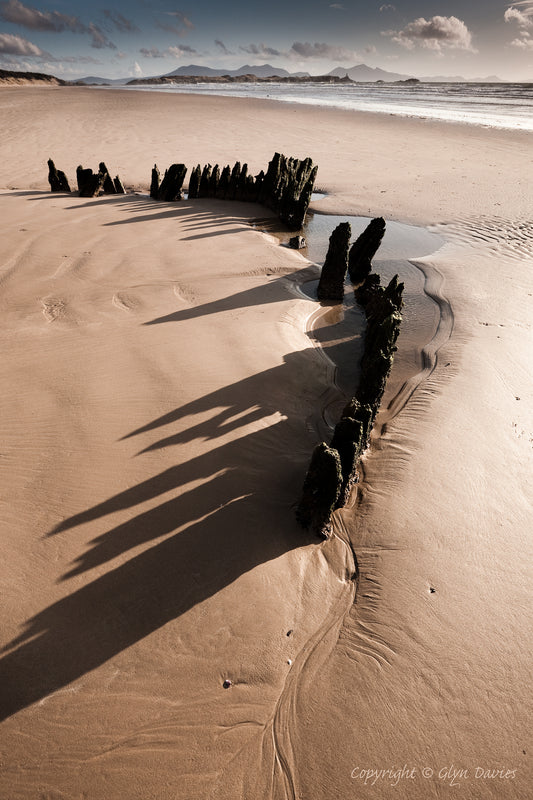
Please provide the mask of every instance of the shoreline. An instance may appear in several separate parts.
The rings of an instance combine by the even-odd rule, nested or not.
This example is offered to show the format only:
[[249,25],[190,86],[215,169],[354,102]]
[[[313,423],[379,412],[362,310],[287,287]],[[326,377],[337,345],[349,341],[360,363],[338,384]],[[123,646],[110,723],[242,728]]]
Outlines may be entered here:
[[[320,167],[315,187],[325,189],[330,196],[316,208],[321,211],[373,217],[382,215],[391,220],[424,225],[454,221],[467,215],[498,216],[507,207],[517,210],[514,216],[527,221],[530,213],[530,189],[524,165],[524,153],[530,152],[531,134],[527,132],[494,130],[386,115],[287,105],[277,101],[195,95],[163,95],[148,91],[106,90],[64,87],[48,88],[44,95],[38,87],[10,88],[9,95],[18,99],[16,107],[11,100],[3,110],[7,128],[18,132],[16,137],[7,136],[4,148],[17,147],[18,140],[26,141],[25,163],[4,165],[0,173],[0,187],[48,188],[43,163],[50,156],[68,175],[73,176],[78,163],[96,166],[103,159],[114,172],[123,175],[129,188],[143,189],[150,185],[150,171],[155,161],[161,168],[178,160],[191,168],[197,163],[233,163],[239,156],[255,174],[268,163],[274,151],[291,152],[298,157],[310,156]],[[53,98],[53,113],[59,120],[68,118],[75,103],[87,120],[82,127],[74,115],[69,131],[53,122],[48,98]],[[204,126],[204,117],[213,120],[221,133],[216,143],[211,140],[210,129]],[[70,153],[75,140],[89,144],[70,158],[61,157],[61,152]],[[194,137],[177,135],[176,120],[194,132]],[[119,114],[123,123],[114,137],[108,124]],[[127,156],[122,137],[128,133]],[[329,146],[329,141],[335,143],[335,160]],[[131,136],[131,124],[137,125],[136,136]],[[263,131],[272,131],[266,143]],[[33,117],[25,114],[31,105]],[[406,151],[405,141],[410,143],[411,151]]]
[[[0,659],[4,690],[20,711],[2,724],[7,769],[0,778],[6,793],[32,799],[45,785],[69,797],[85,792],[89,800],[194,797],[275,796],[279,786],[310,797],[376,796],[353,776],[354,769],[412,765],[417,777],[397,786],[378,784],[381,800],[452,798],[458,791],[438,775],[451,762],[473,773],[479,765],[516,770],[512,781],[462,781],[464,800],[504,800],[522,800],[528,789],[526,702],[530,571],[531,375],[531,232],[526,224],[532,197],[525,173],[522,137],[478,134],[402,122],[275,106],[218,102],[193,97],[169,102],[151,93],[47,91],[26,88],[0,95],[7,128],[0,184],[22,189],[2,192],[1,320],[4,440],[1,465],[6,495],[2,510],[6,611],[2,637],[14,647]],[[364,459],[365,489],[361,502],[334,513],[341,542],[310,543],[291,518],[316,433],[308,426],[332,384],[325,360],[303,331],[313,309],[287,290],[309,267],[298,254],[248,226],[258,207],[212,200],[159,204],[134,196],[87,201],[46,193],[46,157],[70,175],[77,162],[94,167],[102,160],[129,185],[147,185],[154,159],[163,168],[174,161],[231,163],[246,155],[254,171],[266,165],[274,150],[312,158],[319,166],[318,184],[339,191],[316,206],[392,218],[429,221],[447,241],[435,252],[413,256],[412,280],[421,287],[420,269],[442,273],[454,314],[453,336],[441,345],[435,368]],[[383,251],[377,251],[386,276],[395,270],[406,242]],[[413,290],[406,302],[414,320],[421,311]],[[358,569],[351,564],[346,542],[355,543]],[[423,780],[423,765],[434,770],[433,780]]]
[[[519,116],[514,118],[513,124],[500,116],[493,118],[481,115],[476,118],[469,118],[465,110],[463,119],[451,116],[444,111],[426,110],[422,104],[419,109],[412,108],[403,108],[392,103],[384,108],[376,108],[353,105],[351,106],[325,99],[304,97],[272,97],[268,94],[262,97],[252,93],[248,95],[235,90],[226,92],[218,90],[195,90],[180,89],[181,86],[200,86],[212,83],[217,86],[246,86],[256,83],[261,86],[273,85],[277,87],[306,85],[320,88],[331,85],[342,88],[345,82],[341,79],[319,80],[296,79],[276,81],[269,79],[246,80],[230,79],[197,78],[196,80],[182,79],[174,82],[169,79],[150,84],[148,79],[141,79],[139,83],[118,85],[104,84],[64,84],[17,79],[0,81],[0,88],[14,86],[33,86],[37,87],[58,86],[74,89],[94,89],[98,90],[156,92],[167,94],[174,93],[200,97],[223,97],[234,100],[255,100],[315,108],[317,111],[332,110],[381,116],[386,115],[417,121],[424,121],[447,125],[456,125],[510,133],[517,132],[531,135],[533,131],[533,123],[523,119]],[[420,82],[413,86],[402,81],[380,84],[357,82],[349,84],[355,89],[362,87],[371,91],[385,91],[396,88],[400,91],[405,88],[418,89],[453,86],[491,86],[495,87],[510,86],[530,86],[527,82],[472,83]]]
[[[533,122],[527,128],[517,124],[512,125],[481,120],[456,119],[430,112],[398,111],[393,104],[384,109],[348,107],[332,101],[306,98],[258,96],[253,94],[247,95],[243,93],[218,91],[186,91],[179,89],[180,83],[176,83],[174,88],[171,83],[166,90],[155,85],[151,88],[141,85],[119,87],[109,86],[89,86],[84,88],[102,88],[113,91],[121,90],[130,91],[158,92],[164,94],[170,94],[174,93],[188,96],[207,97],[223,97],[234,100],[261,101],[308,107],[321,111],[329,110],[353,113],[380,117],[386,115],[410,120],[447,125],[463,126],[467,128],[480,129],[513,133],[533,134]],[[371,89],[389,89],[395,87],[393,83],[376,87],[372,84],[354,84],[354,87],[362,86]],[[420,87],[446,86],[448,84],[430,83],[421,83]],[[197,84],[206,83],[209,81],[202,81]],[[315,84],[321,87],[327,84]],[[336,82],[332,87],[339,86]],[[267,86],[269,81],[264,81]]]

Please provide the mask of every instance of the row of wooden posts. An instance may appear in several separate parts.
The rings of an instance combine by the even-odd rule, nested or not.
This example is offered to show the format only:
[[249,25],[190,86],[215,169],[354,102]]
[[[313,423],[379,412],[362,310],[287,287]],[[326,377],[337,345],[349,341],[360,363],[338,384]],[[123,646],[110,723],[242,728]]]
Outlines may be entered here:
[[[228,165],[221,169],[217,163],[213,168],[209,163],[202,168],[199,164],[191,171],[188,187],[188,199],[213,198],[257,202],[274,211],[291,230],[299,230],[303,225],[314,187],[317,170],[310,157],[302,160],[275,153],[268,165],[266,172],[262,170],[255,176],[248,172],[248,166],[237,161],[232,168]],[[184,195],[184,184],[188,169],[183,163],[175,163],[165,170],[163,179],[156,164],[151,172],[150,195],[154,200],[170,202],[181,200]],[[124,194],[124,187],[118,175],[112,179],[104,162],[100,162],[98,172],[78,166],[76,173],[79,195],[83,197],[93,197],[103,194]],[[52,192],[71,192],[67,177],[63,171],[56,169],[53,159],[48,160],[49,173],[48,178]]]
[[387,379],[391,369],[401,322],[402,297],[404,286],[395,275],[386,287],[381,286],[379,276],[371,272],[371,262],[381,242],[385,229],[385,222],[381,217],[373,220],[349,250],[351,228],[349,223],[342,223],[332,232],[327,256],[322,271],[318,289],[319,299],[341,300],[344,294],[344,285],[347,271],[355,286],[354,290],[357,301],[363,307],[367,322],[358,389],[345,407],[333,433],[330,444],[322,442],[315,447],[305,479],[301,498],[296,511],[297,519],[303,527],[312,529],[316,534],[328,536],[331,530],[331,516],[334,510],[346,505],[353,484],[358,481],[358,463],[369,442],[372,429],[385,389]]
[[[369,442],[372,429],[392,365],[401,319],[403,285],[395,276],[386,287],[381,287],[379,277],[371,272],[372,260],[380,245],[385,231],[385,221],[376,217],[350,247],[351,227],[348,222],[339,224],[331,235],[317,290],[318,300],[341,301],[344,295],[345,279],[348,271],[358,301],[365,311],[367,325],[359,385],[355,395],[344,408],[329,445],[322,441],[313,452],[296,515],[302,525],[322,535],[328,535],[331,528],[331,516],[334,510],[346,504],[352,486],[358,479],[358,462]],[[311,198],[317,171],[310,158],[299,160],[275,153],[266,171],[254,176],[248,173],[247,165],[237,162],[232,168],[206,165],[202,168],[198,165],[192,170],[188,188],[188,199],[211,198],[257,202],[273,210],[290,229],[298,230],[302,227]],[[104,162],[100,162],[98,172],[78,166],[77,171],[78,190],[81,197],[125,193],[120,177],[111,178]],[[187,168],[182,164],[173,164],[166,170],[162,180],[157,165],[152,169],[150,195],[154,200],[170,202],[182,199]],[[57,169],[51,158],[48,162],[51,191],[71,192],[65,173]]]
[[[76,174],[79,196],[88,198],[97,196],[101,194],[125,194],[125,190],[119,175],[112,179],[105,163],[100,161],[98,172],[93,172],[92,169],[85,169],[80,165],[77,167]],[[52,192],[63,192],[70,193],[71,189],[66,175],[62,170],[58,170],[55,165],[53,160],[49,158],[48,163],[49,172],[48,177]]]
[[[275,153],[268,165],[266,172],[262,170],[255,176],[248,171],[248,165],[237,162],[231,168],[229,164],[220,169],[218,164],[197,165],[191,172],[188,187],[188,199],[209,198],[255,202],[273,210],[290,229],[298,230],[302,227],[314,187],[317,169],[310,158],[300,160]],[[183,198],[183,187],[187,171],[185,164],[173,164],[165,172],[163,179],[156,164],[152,170],[150,195],[153,199],[171,202]]]

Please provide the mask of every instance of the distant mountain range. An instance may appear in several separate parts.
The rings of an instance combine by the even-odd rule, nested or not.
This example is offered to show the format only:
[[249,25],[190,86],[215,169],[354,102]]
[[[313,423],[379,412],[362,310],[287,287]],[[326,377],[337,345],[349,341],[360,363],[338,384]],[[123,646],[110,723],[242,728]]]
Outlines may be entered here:
[[88,76],[76,80],[74,83],[86,84],[87,85],[125,85],[133,78],[129,77],[117,79],[111,79],[102,77],[94,76]]
[[252,74],[259,78],[264,78],[273,76],[286,77],[293,75],[286,70],[268,64],[260,65],[248,65],[248,64],[234,70],[218,69],[195,65],[182,66],[161,77],[184,76],[219,77],[227,75],[231,77],[237,77],[243,75]]
[[364,64],[360,64],[350,68],[338,67],[334,69],[328,74],[342,78],[347,75],[350,79],[356,82],[370,82],[385,81],[387,82],[405,80],[415,77],[411,75],[395,73],[386,71],[379,68],[371,68]]
[[[154,79],[178,77],[182,79],[186,77],[219,78],[226,76],[236,78],[246,75],[254,75],[259,78],[267,78],[275,76],[282,78],[311,78],[310,74],[306,72],[291,73],[284,69],[267,64],[257,65],[246,64],[238,69],[230,70],[222,68],[214,68],[192,64],[185,66],[181,66],[171,72],[162,75],[150,76]],[[413,80],[417,76],[391,72],[378,68],[372,68],[363,63],[348,68],[338,66],[326,75],[341,78],[347,77],[356,82],[391,82]],[[493,75],[485,78],[467,79],[461,76],[428,76],[417,78],[422,82],[462,82],[467,83],[502,82],[499,77]],[[92,76],[88,76],[76,82],[94,85],[124,85],[130,82],[132,78],[110,79]],[[143,82],[148,82],[150,78],[144,78]]]

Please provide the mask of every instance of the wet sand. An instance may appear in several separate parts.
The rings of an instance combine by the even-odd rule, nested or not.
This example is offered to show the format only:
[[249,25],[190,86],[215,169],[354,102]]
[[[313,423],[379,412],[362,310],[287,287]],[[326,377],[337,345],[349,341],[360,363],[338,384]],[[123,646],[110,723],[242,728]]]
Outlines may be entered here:
[[[532,443],[531,198],[524,161],[530,135],[233,99],[57,88],[11,87],[0,90],[4,131],[0,174],[2,394],[2,656],[0,660],[2,768],[0,795],[11,798],[315,798],[527,798],[531,779],[528,703]],[[318,544],[295,525],[292,511],[313,445],[327,430],[324,408],[335,402],[334,339],[311,329],[318,307],[298,291],[318,270],[267,233],[268,213],[256,206],[216,202],[156,204],[145,197],[152,164],[248,161],[252,172],[265,166],[275,149],[319,163],[318,183],[328,194],[316,209],[373,215],[429,225],[440,249],[411,252],[398,230],[377,264],[385,276],[395,270],[398,250],[412,272],[407,312],[424,330],[403,337],[362,483],[350,507],[335,514],[333,540]],[[90,201],[47,193],[46,158],[52,157],[73,181],[76,164],[95,167],[101,159],[139,194]],[[425,282],[429,312],[418,313]],[[391,770],[365,781],[364,770]]]

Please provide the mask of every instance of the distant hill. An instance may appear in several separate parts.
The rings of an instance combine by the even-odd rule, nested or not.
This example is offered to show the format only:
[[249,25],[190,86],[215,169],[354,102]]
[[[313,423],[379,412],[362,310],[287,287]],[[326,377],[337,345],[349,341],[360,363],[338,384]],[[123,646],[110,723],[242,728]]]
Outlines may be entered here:
[[358,82],[375,82],[380,80],[388,82],[404,80],[415,76],[404,74],[394,73],[383,70],[379,68],[371,68],[364,64],[360,64],[350,68],[338,67],[327,74],[343,78],[346,74],[352,80]]
[[68,82],[51,75],[47,74],[32,72],[23,72],[0,69],[0,83],[14,84],[43,83],[49,85],[67,85]]
[[91,85],[124,85],[132,78],[126,77],[127,78],[113,79],[94,76],[88,76],[83,78],[77,79],[76,83],[81,83]]
[[262,65],[245,65],[236,70],[220,69],[214,69],[209,67],[194,65],[182,66],[161,77],[183,76],[214,77],[221,77],[227,75],[231,77],[236,77],[248,74],[252,74],[259,78],[275,76],[282,77],[288,77],[290,74],[287,70],[267,64]]
[[[39,73],[10,73],[0,70],[0,82],[41,82],[71,85],[75,83],[90,85],[103,85],[120,86],[130,83],[134,84],[156,82],[165,82],[165,79],[178,78],[182,82],[187,78],[211,79],[219,79],[226,76],[237,79],[247,76],[256,76],[259,80],[277,77],[281,79],[317,79],[323,82],[326,76],[312,76],[307,72],[290,73],[285,69],[266,64],[258,65],[245,65],[233,70],[191,64],[186,66],[181,66],[169,73],[131,81],[130,77],[115,79],[96,76],[89,76],[73,81],[65,81],[52,76]],[[414,76],[391,72],[378,68],[373,68],[362,63],[349,68],[339,66],[327,73],[329,77],[345,79],[346,74],[353,82],[393,82],[414,80]],[[452,83],[498,83],[503,81],[494,75],[485,78],[467,79],[461,76],[437,76],[419,77],[420,82],[433,83],[443,82]]]

